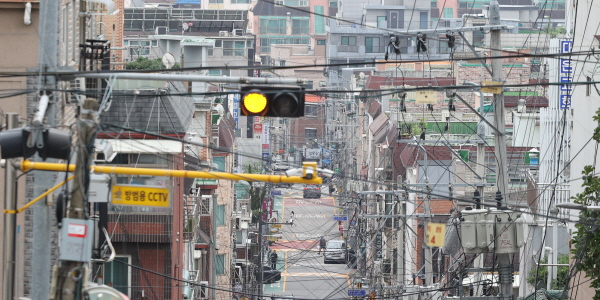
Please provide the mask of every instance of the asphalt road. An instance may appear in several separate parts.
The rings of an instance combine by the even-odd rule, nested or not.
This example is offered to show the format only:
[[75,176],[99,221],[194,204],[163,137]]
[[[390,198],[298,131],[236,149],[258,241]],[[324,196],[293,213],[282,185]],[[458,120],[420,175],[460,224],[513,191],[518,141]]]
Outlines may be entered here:
[[338,228],[337,222],[333,221],[333,215],[339,213],[334,203],[334,199],[328,195],[325,188],[320,199],[302,199],[302,186],[297,184],[290,189],[280,189],[284,197],[280,206],[276,202],[275,207],[279,207],[285,220],[289,221],[292,210],[294,214],[294,225],[282,225],[282,238],[270,247],[279,254],[278,270],[282,271],[282,278],[280,282],[264,285],[264,292],[265,299],[274,296],[291,296],[295,298],[316,299],[334,299],[347,298],[349,275],[357,270],[348,268],[345,263],[333,264],[324,264],[322,255],[318,253],[317,247],[320,236],[325,236],[327,240],[334,239],[341,239]]

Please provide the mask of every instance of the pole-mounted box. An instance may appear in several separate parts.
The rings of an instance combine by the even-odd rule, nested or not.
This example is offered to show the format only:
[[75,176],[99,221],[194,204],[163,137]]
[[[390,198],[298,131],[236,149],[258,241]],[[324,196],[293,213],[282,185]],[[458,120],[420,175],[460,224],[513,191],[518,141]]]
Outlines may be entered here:
[[63,224],[60,232],[59,249],[59,260],[84,262],[88,262],[91,260],[94,231],[94,224],[93,220],[88,220],[65,218],[62,222]]

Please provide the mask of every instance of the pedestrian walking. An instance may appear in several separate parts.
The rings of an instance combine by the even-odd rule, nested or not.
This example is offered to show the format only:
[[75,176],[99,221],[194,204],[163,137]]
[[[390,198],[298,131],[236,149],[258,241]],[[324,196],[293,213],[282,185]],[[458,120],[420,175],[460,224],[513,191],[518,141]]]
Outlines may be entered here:
[[338,221],[340,236],[343,238],[344,228],[342,221]]
[[329,187],[329,195],[333,195],[332,194],[335,190],[335,188],[332,182],[331,184],[330,182]]
[[325,253],[326,249],[326,241],[324,237],[325,236],[321,236],[320,240],[319,241],[319,251],[318,253],[320,254],[322,249]]
[[273,250],[270,257],[271,265],[272,269],[276,270],[277,268],[277,264],[278,256],[275,250]]

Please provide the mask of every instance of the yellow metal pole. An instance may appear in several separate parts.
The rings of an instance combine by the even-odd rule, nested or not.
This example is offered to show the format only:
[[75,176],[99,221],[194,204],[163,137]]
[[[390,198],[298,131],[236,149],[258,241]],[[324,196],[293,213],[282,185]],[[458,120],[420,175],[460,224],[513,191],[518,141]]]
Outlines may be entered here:
[[[90,166],[91,171],[95,173],[114,174],[140,175],[153,176],[160,176],[194,178],[216,179],[239,180],[252,181],[292,183],[311,184],[322,184],[322,178],[318,177],[317,172],[314,172],[312,179],[308,179],[298,176],[271,175],[257,174],[214,172],[161,169],[140,168],[101,166]],[[32,162],[28,160],[24,160],[21,164],[21,170],[25,172],[31,170],[60,171],[69,171],[71,172],[75,170],[75,165],[69,165],[67,170],[67,165],[56,163]]]
[[48,195],[63,185],[68,181],[74,178],[74,175],[72,175],[69,177],[64,181],[58,184],[45,192],[22,207],[16,210],[4,210],[4,213],[14,214],[16,213],[20,213]]

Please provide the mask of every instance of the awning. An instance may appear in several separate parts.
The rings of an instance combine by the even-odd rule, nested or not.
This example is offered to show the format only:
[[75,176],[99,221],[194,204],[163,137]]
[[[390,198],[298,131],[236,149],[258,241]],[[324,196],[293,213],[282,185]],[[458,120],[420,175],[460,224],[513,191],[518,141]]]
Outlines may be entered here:
[[162,140],[152,140],[130,139],[100,139],[99,142],[107,142],[111,144],[114,152],[119,153],[182,153],[183,149],[183,145],[180,141]]
[[326,164],[328,164],[332,162],[328,159],[323,159],[322,162]]
[[[373,136],[376,136],[381,131],[387,127],[388,122],[389,118],[384,114],[380,114],[369,126],[369,130]],[[387,131],[384,132],[387,133]]]

